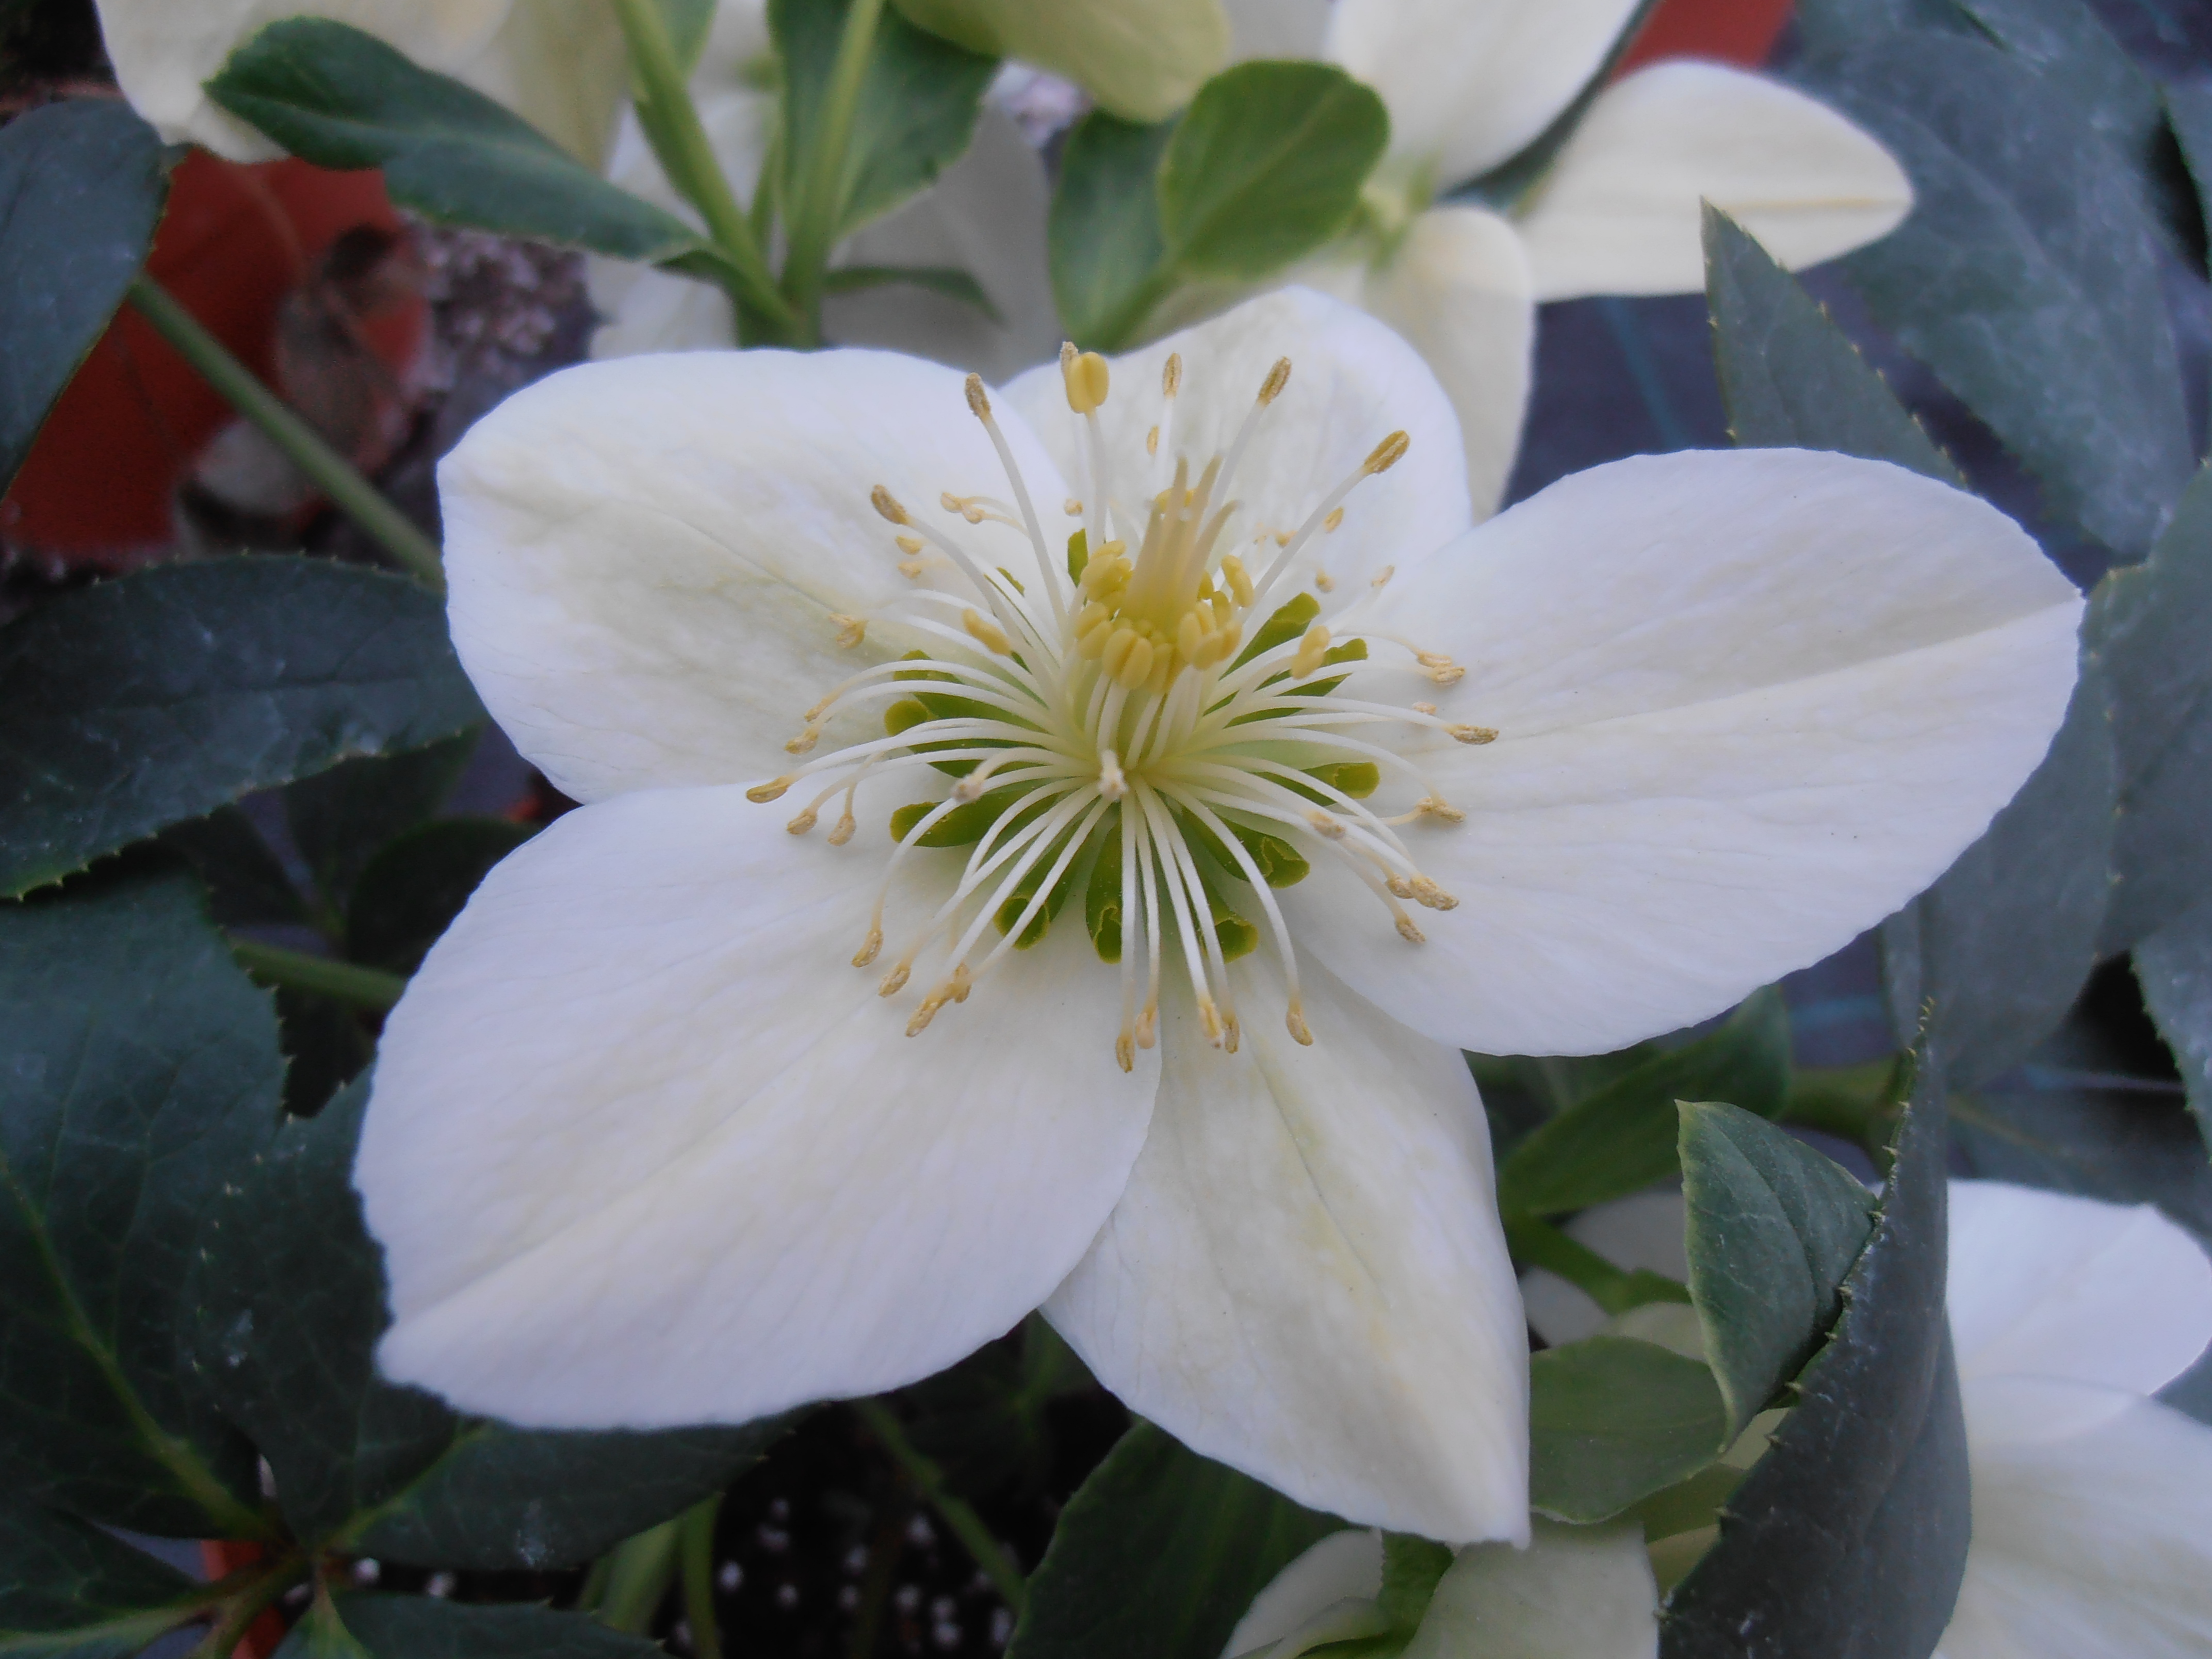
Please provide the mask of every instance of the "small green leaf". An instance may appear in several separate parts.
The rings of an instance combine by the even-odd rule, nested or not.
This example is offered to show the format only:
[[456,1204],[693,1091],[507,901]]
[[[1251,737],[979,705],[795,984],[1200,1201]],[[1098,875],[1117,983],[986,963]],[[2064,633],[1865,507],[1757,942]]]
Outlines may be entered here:
[[1054,299],[1063,325],[1075,343],[1089,349],[1115,350],[1124,347],[1164,292],[1169,278],[1157,183],[1161,163],[1176,126],[1173,122],[1142,126],[1095,110],[1073,129],[1062,151],[1060,175],[1048,219],[1048,254]]
[[2204,646],[2212,635],[2212,467],[2193,480],[2170,523],[2142,564],[2112,571],[2097,588],[2084,629],[2091,664],[2102,671],[2111,688],[2112,731],[2118,759],[2118,811],[2112,851],[2113,888],[2100,941],[2106,953],[2117,953],[2199,903],[2212,890],[2212,839],[2203,830],[2212,814],[2212,654]]
[[1756,1651],[1801,1659],[1929,1659],[1949,1620],[1965,1568],[1970,1528],[1965,1429],[1946,1314],[1948,1184],[1942,1067],[1923,1062],[1901,1125],[1875,1233],[1845,1282],[1845,1310],[1831,1340],[1800,1379],[1799,1401],[1721,1513],[1719,1540],[1672,1594],[1662,1620],[1661,1659],[1742,1659],[1746,1632],[1759,1632]]
[[204,1589],[163,1563],[97,1528],[10,1498],[0,1501],[0,1653],[55,1659],[127,1659],[208,1598]]
[[76,98],[21,113],[0,131],[0,360],[8,365],[0,380],[0,493],[11,486],[50,410],[105,330],[145,258],[168,190],[164,153],[159,137],[125,104],[107,98]]
[[1728,1443],[1729,1419],[1711,1370],[1655,1343],[1602,1334],[1534,1354],[1530,1367],[1531,1504],[1553,1518],[1581,1524],[1601,1521],[1713,1462]]
[[483,718],[481,707],[453,653],[440,600],[410,580],[310,559],[272,556],[160,566],[70,594],[0,629],[0,894],[20,894],[173,823],[200,817],[249,793],[321,771],[351,757],[413,748],[453,734]]
[[359,28],[325,18],[295,17],[270,24],[238,49],[206,87],[210,100],[305,160],[337,170],[380,167],[392,200],[430,219],[572,246],[623,259],[657,263],[709,251],[683,220],[608,183],[503,106],[453,79],[418,67],[400,52]]
[[1818,1348],[1840,1311],[1839,1288],[1873,1230],[1875,1196],[1832,1161],[1759,1117],[1725,1103],[1685,1103],[1680,1109],[1689,1289],[1704,1331],[1705,1346],[1729,1413],[1729,1438],[1741,1433]]
[[421,825],[393,840],[372,860],[354,885],[347,915],[347,954],[353,961],[410,975],[490,869],[532,836],[534,828],[495,817],[445,819]]
[[1260,61],[1238,64],[1213,77],[1199,91],[1166,147],[1158,176],[1160,222],[1170,262],[1182,276],[1254,280],[1271,275],[1332,238],[1346,226],[1358,204],[1359,191],[1387,145],[1390,123],[1376,94],[1332,65],[1310,62]]
[[1304,1549],[1346,1523],[1303,1508],[1253,1480],[1189,1451],[1151,1424],[1135,1424],[1070,1501],[1030,1585],[1029,1601],[1007,1651],[1010,1659],[1216,1659],[1256,1594]]
[[1679,1099],[1728,1099],[1768,1118],[1781,1110],[1790,1076],[1790,1031],[1787,1011],[1778,993],[1770,988],[1748,999],[1718,1030],[1674,1049],[1656,1054],[1572,1104],[1519,1142],[1499,1169],[1500,1206],[1504,1213],[1554,1214],[1576,1210],[1628,1194],[1678,1172]]
[[291,785],[283,794],[287,826],[327,905],[342,915],[356,879],[368,863],[389,841],[434,817],[457,786],[481,739],[480,728],[406,753],[357,758]]
[[2212,903],[2198,908],[2136,945],[2133,963],[2147,1007],[2181,1072],[2188,1103],[2208,1146],[2212,1147]]
[[1416,1629],[1436,1594],[1437,1585],[1454,1561],[1455,1553],[1448,1546],[1411,1534],[1387,1534],[1384,1538],[1382,1583],[1377,1599],[1379,1608],[1394,1629],[1410,1633]]
[[270,1000],[234,965],[189,874],[129,872],[0,908],[0,1451],[16,1499],[55,1504],[107,1524],[180,1536],[255,1536],[264,1533],[252,1449],[219,1415],[179,1361],[185,1287],[195,1232],[226,1182],[276,1129],[283,1071]]
[[210,910],[217,924],[227,927],[262,925],[306,926],[309,920],[304,902],[281,862],[241,808],[226,805],[206,817],[173,825],[158,838],[162,845],[190,862],[209,890]]

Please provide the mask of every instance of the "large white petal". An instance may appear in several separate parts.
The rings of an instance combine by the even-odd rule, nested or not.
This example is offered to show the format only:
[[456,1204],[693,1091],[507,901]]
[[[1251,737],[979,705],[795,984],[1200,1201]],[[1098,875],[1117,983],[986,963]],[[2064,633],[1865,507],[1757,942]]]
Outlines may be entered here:
[[1354,1520],[1454,1541],[1527,1535],[1527,1341],[1496,1207],[1486,1122],[1462,1057],[1391,1024],[1320,970],[1304,982],[1314,1047],[1293,1044],[1280,1022],[1285,995],[1277,967],[1255,956],[1239,966],[1243,1047],[1234,1056],[1207,1048],[1185,997],[1163,1011],[1164,1079],[1150,1135],[1120,1205],[1045,1311],[1107,1387],[1197,1451],[1249,1472],[1303,1503]]
[[1421,356],[1450,398],[1462,434],[1474,517],[1488,518],[1501,502],[1518,451],[1533,370],[1535,312],[1528,263],[1517,232],[1507,220],[1480,208],[1453,206],[1419,215],[1389,259],[1381,264],[1346,264],[1314,272],[1314,279],[1389,325]]
[[824,307],[824,329],[837,343],[902,350],[979,373],[995,382],[1055,355],[1060,337],[1046,262],[1046,222],[1050,193],[1042,160],[1004,110],[987,105],[968,152],[926,192],[851,238],[838,253],[839,264],[951,268],[974,276],[998,312],[996,320],[965,302],[916,286],[892,285],[833,297]]
[[[1128,506],[1169,483],[1176,452],[1191,455],[1194,471],[1230,446],[1278,358],[1293,364],[1287,388],[1265,413],[1231,491],[1249,510],[1231,525],[1230,538],[1294,531],[1394,429],[1409,433],[1411,449],[1389,472],[1362,483],[1347,501],[1340,528],[1313,538],[1295,569],[1302,583],[1325,571],[1343,598],[1358,592],[1383,564],[1404,564],[1443,545],[1471,522],[1457,418],[1435,376],[1406,341],[1356,307],[1304,287],[1274,291],[1112,362],[1112,392],[1100,416],[1121,499]],[[1078,494],[1085,486],[1080,420],[1070,412],[1057,364],[1024,374],[1006,388],[1006,397],[1023,410]],[[1146,433],[1163,420],[1162,371],[1171,353],[1183,358],[1184,374],[1172,423],[1146,471]],[[1249,559],[1266,560],[1274,548],[1239,550]]]
[[1794,268],[1834,258],[1889,234],[1911,210],[1912,189],[1900,166],[1876,140],[1836,111],[1772,79],[1717,64],[1674,59],[1643,69],[1596,98],[1522,221],[1538,298],[1547,301],[1595,294],[1648,295],[1703,291],[1700,200],[1709,200],[1734,216],[1784,264]]
[[609,1426],[744,1420],[814,1398],[872,1392],[933,1373],[1017,1322],[1076,1262],[1115,1201],[1145,1133],[1158,1062],[1126,1077],[1114,1061],[1115,975],[1067,925],[913,1039],[902,1034],[920,987],[890,1000],[848,960],[865,932],[888,840],[875,829],[841,850],[785,834],[784,813],[729,789],[641,792],[568,814],[495,869],[426,961],[386,1027],[356,1173],[371,1230],[385,1248],[395,1322],[380,1352],[389,1375],[434,1389],[464,1407],[538,1425]]
[[1373,1601],[1382,1589],[1384,1559],[1381,1534],[1370,1528],[1353,1528],[1330,1534],[1294,1559],[1256,1595],[1222,1650],[1226,1659],[1281,1641],[1337,1603],[1346,1601]]
[[1543,131],[1601,65],[1612,44],[1635,9],[1636,0],[1338,0],[1329,32],[1327,55],[1381,93],[1391,118],[1393,154],[1433,167],[1433,185],[1446,189],[1503,162]]
[[500,27],[514,0],[96,0],[104,41],[119,86],[132,106],[170,143],[198,143],[232,161],[271,160],[284,153],[257,131],[213,105],[202,89],[235,48],[270,22],[301,15],[335,19],[378,36],[428,69],[453,71],[475,57]]
[[[915,585],[899,573],[894,530],[869,505],[872,487],[884,484],[921,520],[953,531],[989,565],[1034,570],[1035,555],[1020,532],[993,523],[973,528],[938,505],[939,492],[1004,494],[1006,477],[953,370],[890,354],[851,350],[805,355],[763,350],[639,358],[579,366],[517,393],[474,427],[440,468],[453,641],[487,706],[524,753],[569,794],[587,801],[632,788],[751,781],[786,770],[801,714],[847,675],[905,648],[887,608]],[[1036,496],[1054,501],[1062,489],[1054,468],[1014,410],[1000,410],[1001,424]],[[836,650],[837,615],[866,619],[871,629],[860,650]],[[880,734],[872,708],[823,738]],[[923,579],[968,592],[950,570]]]
[[2147,1205],[2130,1206],[1998,1182],[1952,1182],[1948,1303],[1960,1371],[1965,1380],[2012,1375],[2068,1380],[2152,1395],[2191,1365],[2212,1340],[2212,1261],[2192,1237]]
[[1657,1653],[1656,1588],[1641,1524],[1633,1521],[1601,1527],[1569,1527],[1538,1518],[1525,1551],[1492,1543],[1463,1551],[1444,1575],[1405,1659],[1650,1659]]
[[[1709,1017],[1774,977],[1836,950],[1930,883],[1985,827],[2042,757],[2075,682],[2079,595],[2018,527],[1979,500],[1888,465],[1791,450],[1635,457],[1570,477],[1508,511],[1382,591],[1376,621],[1467,665],[1467,678],[1437,698],[1446,718],[1498,729],[1486,747],[1425,739],[1417,753],[1464,823],[1409,828],[1409,847],[1460,907],[1423,921],[1428,943],[1408,946],[1352,883],[1308,882],[1283,895],[1301,940],[1391,1015],[1435,1037],[1487,1053],[1601,1052]],[[1408,677],[1379,661],[1357,682],[1403,699]]]
[[1939,1659],[2198,1659],[2212,1649],[2212,1429],[2152,1401],[2123,1402],[2096,1429],[2066,1437],[1990,1444],[1976,1437],[1976,1386],[1966,1389],[1974,1532],[1960,1598],[1939,1649]]

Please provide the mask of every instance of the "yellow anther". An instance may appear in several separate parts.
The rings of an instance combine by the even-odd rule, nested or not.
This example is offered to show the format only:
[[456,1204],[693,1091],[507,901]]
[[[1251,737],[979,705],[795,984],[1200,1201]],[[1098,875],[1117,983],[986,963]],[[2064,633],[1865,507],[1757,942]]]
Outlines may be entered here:
[[864,969],[871,965],[879,953],[883,941],[883,935],[879,927],[872,926],[860,950],[852,959],[852,965],[857,968]]
[[1416,650],[1416,659],[1423,666],[1432,669],[1453,665],[1454,659],[1448,653]]
[[1238,1051],[1241,1040],[1241,1025],[1235,1014],[1231,1012],[1224,1016],[1224,1048],[1226,1053],[1233,1054]]
[[940,506],[944,510],[960,515],[971,525],[981,524],[986,516],[985,509],[975,504],[972,499],[957,496],[949,492],[940,492]]
[[774,801],[784,794],[796,780],[794,776],[786,775],[747,790],[747,799],[757,804],[765,804]]
[[1078,352],[1070,345],[1063,345],[1061,362],[1065,387],[1071,408],[1079,414],[1091,414],[1108,399],[1111,372],[1106,359],[1095,352]]
[[1314,582],[1316,588],[1323,593],[1334,592],[1335,585],[1334,579],[1330,577],[1325,570],[1316,568],[1314,577]]
[[1257,401],[1261,405],[1270,404],[1279,397],[1286,386],[1291,375],[1291,362],[1286,356],[1278,359],[1270,370],[1259,392]]
[[1424,702],[1416,702],[1410,706],[1415,713],[1425,715],[1435,715],[1437,712],[1437,704]]
[[879,985],[878,996],[884,998],[893,996],[905,986],[910,975],[911,962],[901,962],[890,971]]
[[1395,896],[1403,900],[1414,897],[1414,889],[1412,880],[1403,875],[1394,874],[1385,878],[1385,888]]
[[1385,565],[1371,580],[1370,586],[1378,590],[1384,586],[1395,574],[1395,565]]
[[1291,672],[1294,678],[1303,678],[1311,675],[1321,667],[1330,644],[1331,634],[1325,626],[1316,624],[1304,636],[1291,665]]
[[848,808],[842,815],[827,836],[828,843],[833,847],[841,847],[848,843],[856,832],[857,826],[854,814]]
[[911,524],[912,520],[907,511],[883,484],[877,484],[872,488],[870,497],[872,504],[879,515],[894,525],[904,526]]
[[1474,745],[1486,744],[1495,741],[1499,734],[1496,728],[1471,725],[1454,725],[1447,728],[1449,734],[1459,743]]
[[1398,933],[1408,942],[1413,944],[1425,943],[1425,936],[1415,922],[1408,916],[1401,915],[1397,918],[1396,926]]
[[1157,424],[1149,428],[1146,441],[1146,447],[1148,457],[1157,457],[1160,434],[1160,428]]
[[1000,654],[1011,654],[1011,643],[1003,629],[995,623],[973,608],[963,610],[962,617],[963,626],[969,635],[993,652]]
[[817,820],[816,812],[811,807],[788,821],[786,827],[788,833],[795,836],[804,836],[811,830]]
[[1179,353],[1170,353],[1163,368],[1162,387],[1164,396],[1170,399],[1177,396],[1182,379],[1183,365]]
[[839,647],[849,649],[858,647],[865,638],[866,624],[866,619],[832,612],[827,619],[836,628],[836,642]]
[[787,752],[796,755],[810,752],[817,744],[820,733],[818,728],[810,726],[797,736],[787,741],[784,746]]
[[1079,591],[1086,596],[1094,598],[1124,586],[1133,571],[1132,562],[1123,556],[1124,544],[1117,540],[1107,544],[1099,555],[1086,564],[1079,584]]
[[1242,561],[1233,555],[1224,556],[1221,562],[1220,571],[1237,605],[1241,607],[1249,607],[1255,596],[1253,581]]
[[1456,908],[1460,902],[1431,879],[1425,877],[1415,877],[1410,884],[1413,897],[1426,908],[1439,911],[1448,911]]
[[964,1004],[972,988],[972,976],[968,968],[963,964],[956,968],[950,981],[953,1002]]
[[919,580],[927,572],[928,565],[927,560],[913,559],[901,562],[898,567],[900,573],[910,580]]
[[1133,690],[1144,685],[1152,674],[1159,653],[1152,640],[1132,634],[1132,641],[1115,677],[1123,687]]
[[1212,631],[1206,624],[1211,621],[1211,609],[1194,607],[1183,614],[1177,626],[1176,635],[1176,649],[1184,660],[1195,663]]
[[1101,752],[1098,787],[1102,798],[1110,801],[1119,800],[1127,794],[1127,782],[1115,751],[1109,749]]
[[1074,632],[1079,639],[1110,617],[1112,614],[1110,608],[1105,604],[1095,600],[1085,605],[1078,611],[1073,625]]
[[988,420],[991,413],[991,406],[981,375],[972,373],[966,378],[965,389],[966,400],[972,412],[980,419]]
[[1326,811],[1315,808],[1308,811],[1305,816],[1309,824],[1316,832],[1332,841],[1341,841],[1346,834],[1346,829],[1342,822]]
[[925,544],[921,539],[907,534],[901,534],[895,538],[896,544],[901,552],[911,557],[922,552]]
[[1285,1022],[1287,1029],[1295,1040],[1303,1046],[1311,1046],[1314,1040],[1303,1012],[1301,1004],[1294,999],[1286,1011]]
[[1211,998],[1204,993],[1199,993],[1197,1005],[1206,1039],[1210,1046],[1219,1048],[1224,1045],[1224,1027],[1216,1006]]
[[1466,813],[1433,797],[1425,797],[1416,804],[1415,811],[1419,815],[1434,817],[1449,823],[1463,823]]
[[1134,647],[1139,642],[1139,637],[1133,629],[1124,624],[1111,629],[1102,647],[1099,657],[1102,671],[1109,677],[1120,681],[1122,670]]
[[1158,1019],[1157,1002],[1148,1002],[1138,1018],[1135,1035],[1138,1047],[1148,1050],[1154,1047],[1157,1040]]
[[1386,471],[1401,459],[1410,447],[1410,438],[1405,431],[1400,430],[1390,434],[1377,445],[1362,465],[1363,474],[1371,476]]
[[1465,678],[1466,669],[1455,665],[1429,671],[1427,677],[1437,684],[1448,687],[1456,684]]
[[1070,497],[1064,500],[1063,511],[1066,515],[1071,517],[1079,516],[1084,509],[1082,501],[1077,498]]
[[1133,1033],[1125,1029],[1116,1038],[1115,1053],[1117,1062],[1125,1073],[1133,1071],[1134,1047]]
[[1340,506],[1331,511],[1323,522],[1324,533],[1334,532],[1341,525],[1345,515],[1345,508]]

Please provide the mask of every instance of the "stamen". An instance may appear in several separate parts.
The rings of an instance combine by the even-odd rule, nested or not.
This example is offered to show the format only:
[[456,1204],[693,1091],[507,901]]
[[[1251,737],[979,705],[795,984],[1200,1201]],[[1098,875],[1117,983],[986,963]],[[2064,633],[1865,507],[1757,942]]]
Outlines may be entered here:
[[1106,359],[1096,352],[1078,352],[1071,342],[1062,346],[1061,362],[1065,388],[1071,409],[1079,415],[1091,415],[1108,399],[1111,371]]
[[[893,496],[885,486],[879,483],[872,488],[870,498],[872,505],[880,516],[894,525],[908,526],[914,522],[904,507]],[[900,544],[904,546],[904,538]]]
[[796,775],[780,777],[767,783],[747,789],[747,799],[756,804],[766,804],[779,799],[797,780]]
[[1273,403],[1286,386],[1291,372],[1291,360],[1285,356],[1279,358],[1271,368],[1259,392],[1257,402],[1263,406]]
[[1499,735],[1498,729],[1472,725],[1454,725],[1447,727],[1448,733],[1455,740],[1464,744],[1480,745],[1494,742]]
[[841,648],[850,649],[857,647],[864,641],[866,626],[866,619],[831,612],[827,620],[836,628],[836,643]]
[[1323,533],[1333,533],[1341,526],[1346,509],[1340,506],[1332,511],[1323,521]]
[[1370,580],[1370,586],[1378,591],[1387,585],[1395,574],[1395,566],[1392,564],[1384,566]]

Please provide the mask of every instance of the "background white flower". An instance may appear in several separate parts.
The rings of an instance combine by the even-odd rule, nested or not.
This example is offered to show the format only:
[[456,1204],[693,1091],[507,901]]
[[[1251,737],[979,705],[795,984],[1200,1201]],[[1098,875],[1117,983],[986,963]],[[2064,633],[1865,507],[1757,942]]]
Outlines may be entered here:
[[[2016,527],[1977,500],[1884,465],[1786,451],[1644,458],[1583,474],[1473,530],[1450,405],[1417,356],[1358,311],[1293,289],[1115,363],[1106,403],[1083,418],[1103,362],[1029,374],[994,398],[937,366],[873,352],[705,354],[586,365],[522,392],[477,426],[442,469],[454,642],[488,705],[525,753],[584,805],[499,866],[432,953],[387,1024],[356,1176],[392,1274],[388,1368],[470,1407],[541,1425],[681,1424],[886,1388],[939,1370],[1041,1304],[1104,1383],[1182,1441],[1321,1509],[1455,1541],[1518,1535],[1525,1522],[1525,1334],[1493,1205],[1486,1132],[1459,1048],[1601,1050],[1699,1018],[1849,939],[1940,873],[2037,763],[2069,695],[2079,599]],[[1021,938],[1056,878],[1023,887],[993,842],[892,859],[886,816],[922,793],[956,810],[923,739],[1030,767],[1054,813],[1162,803],[1115,888],[1120,967],[1098,960],[1089,893],[1001,971],[993,913]],[[1186,813],[1214,799],[1314,866],[1297,886],[1202,884]],[[1119,566],[1142,538],[1127,504],[1235,449],[1211,553],[1193,516]],[[881,736],[902,672],[958,700]],[[955,880],[970,945],[918,955]],[[1062,544],[1079,525],[1099,571],[1071,596]],[[1040,872],[1046,820],[993,830]],[[1152,590],[1190,606],[1140,640]],[[1288,634],[1260,630],[1295,595]]]

